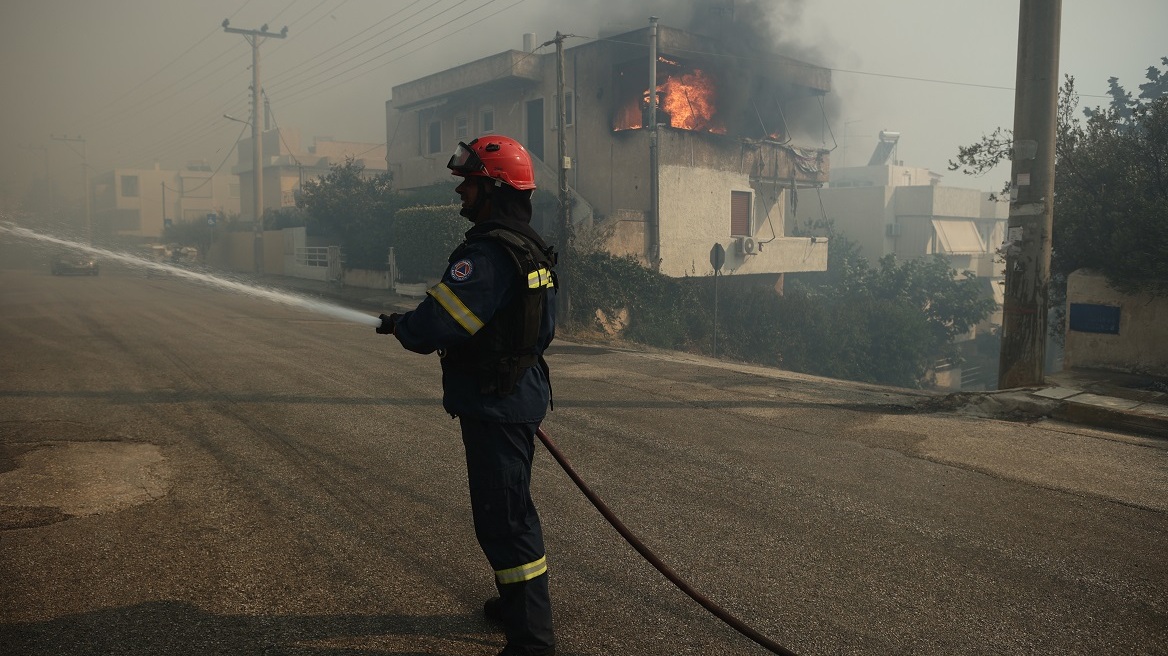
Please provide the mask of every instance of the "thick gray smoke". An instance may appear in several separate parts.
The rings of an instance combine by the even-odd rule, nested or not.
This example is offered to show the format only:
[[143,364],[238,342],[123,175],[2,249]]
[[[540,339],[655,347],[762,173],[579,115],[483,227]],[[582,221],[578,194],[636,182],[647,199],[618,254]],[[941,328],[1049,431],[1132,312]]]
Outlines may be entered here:
[[[719,91],[720,108],[734,133],[748,132],[734,128],[749,124],[752,129],[762,119],[768,132],[778,130],[784,118],[792,137],[807,144],[824,142],[829,147],[833,144],[826,125],[835,125],[842,104],[838,94],[828,93],[821,104],[818,97],[784,101],[780,115],[769,95],[786,96],[785,89],[759,89],[759,80],[774,79],[766,71],[775,54],[817,65],[826,65],[827,54],[805,44],[810,41],[801,31],[805,0],[634,0],[617,4],[609,0],[558,0],[550,4],[552,9],[574,17],[585,15],[597,17],[592,25],[572,20],[571,29],[584,36],[607,35],[647,27],[649,16],[657,16],[661,25],[686,30],[719,40],[733,57],[715,60],[715,74],[723,84]],[[538,22],[555,21],[550,14]]]

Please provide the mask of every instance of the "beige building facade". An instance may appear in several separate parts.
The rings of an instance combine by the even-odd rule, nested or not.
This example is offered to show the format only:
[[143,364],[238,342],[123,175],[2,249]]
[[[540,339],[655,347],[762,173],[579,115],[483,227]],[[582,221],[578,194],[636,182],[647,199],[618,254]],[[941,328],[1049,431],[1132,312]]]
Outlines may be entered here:
[[[785,272],[826,270],[827,241],[787,236],[784,231],[790,189],[826,183],[830,162],[827,149],[801,144],[799,135],[819,133],[820,124],[785,125],[784,115],[818,116],[821,98],[830,91],[830,71],[778,55],[766,55],[767,65],[754,68],[730,55],[728,43],[660,25],[656,73],[659,108],[656,136],[649,127],[650,29],[640,29],[602,40],[590,40],[565,50],[565,161],[558,161],[558,91],[555,55],[511,50],[395,86],[386,107],[387,161],[400,189],[451,181],[446,164],[457,143],[491,132],[518,138],[535,158],[537,186],[556,193],[558,166],[566,166],[574,224],[604,231],[610,252],[636,255],[643,263],[673,277],[712,275],[711,250],[719,243],[726,252],[723,274],[777,276]],[[555,233],[555,217],[536,217],[537,229]]]
[[93,212],[95,231],[115,237],[143,240],[161,240],[166,222],[205,221],[210,213],[220,218],[238,214],[240,207],[239,189],[234,177],[225,173],[215,174],[204,162],[191,162],[182,170],[118,168],[99,175],[93,180]]

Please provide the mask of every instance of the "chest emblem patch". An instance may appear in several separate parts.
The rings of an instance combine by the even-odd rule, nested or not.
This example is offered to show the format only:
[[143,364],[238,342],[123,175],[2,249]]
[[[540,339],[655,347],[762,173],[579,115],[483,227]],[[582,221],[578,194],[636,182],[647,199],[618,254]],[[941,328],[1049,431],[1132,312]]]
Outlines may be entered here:
[[469,279],[473,272],[474,266],[470,259],[462,259],[452,264],[450,271],[451,278],[455,281],[461,282]]

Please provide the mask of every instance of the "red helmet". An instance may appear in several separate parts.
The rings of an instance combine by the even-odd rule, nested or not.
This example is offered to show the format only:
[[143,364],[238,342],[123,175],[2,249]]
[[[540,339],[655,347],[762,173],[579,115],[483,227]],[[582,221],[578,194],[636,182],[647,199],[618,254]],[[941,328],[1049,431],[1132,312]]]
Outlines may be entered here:
[[518,190],[532,190],[536,188],[532,163],[529,153],[520,143],[508,137],[500,135],[485,135],[466,143],[460,142],[447,165],[454,175],[466,177],[471,176],[482,176],[504,183]]

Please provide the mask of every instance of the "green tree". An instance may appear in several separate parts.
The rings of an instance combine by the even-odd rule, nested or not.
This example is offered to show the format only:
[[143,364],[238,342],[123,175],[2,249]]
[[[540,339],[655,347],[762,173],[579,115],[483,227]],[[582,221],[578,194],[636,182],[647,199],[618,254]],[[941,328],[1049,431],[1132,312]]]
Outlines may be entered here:
[[344,163],[333,166],[328,174],[306,183],[296,205],[307,212],[307,222],[310,227],[319,232],[337,237],[346,253],[346,266],[352,268],[382,270],[386,268],[394,211],[402,202],[402,197],[392,190],[392,175],[386,172],[366,176],[363,166],[352,159],[347,159]]
[[[1050,297],[1054,313],[1051,325],[1060,327],[1065,309],[1067,275],[1080,268],[1092,268],[1104,274],[1116,288],[1128,292],[1168,293],[1168,74],[1155,67],[1149,67],[1139,96],[1134,99],[1114,77],[1110,79],[1110,105],[1078,111],[1079,101],[1072,77],[1067,76],[1060,90],[1057,121],[1055,188]],[[974,144],[960,147],[956,161],[950,161],[950,169],[982,175],[1009,158],[1013,132],[1001,127]],[[1168,70],[1168,56],[1160,61]],[[1054,330],[1056,337],[1062,339],[1062,330]]]

